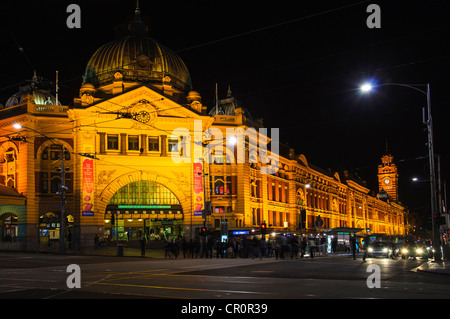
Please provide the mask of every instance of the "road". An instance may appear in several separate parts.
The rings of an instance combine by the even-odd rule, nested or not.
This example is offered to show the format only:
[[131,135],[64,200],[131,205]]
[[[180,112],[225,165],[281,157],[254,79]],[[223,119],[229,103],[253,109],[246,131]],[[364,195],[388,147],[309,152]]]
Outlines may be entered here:
[[[0,298],[7,299],[134,299],[139,298],[162,299],[219,300],[232,299],[236,300],[315,299],[379,298],[386,299],[399,298],[403,299],[450,298],[450,276],[423,273],[414,271],[424,260],[368,259],[365,263],[359,258],[355,260],[348,256],[333,256],[289,260],[276,260],[272,258],[254,259],[171,259],[128,257],[76,256],[45,255],[17,253],[0,253]],[[68,288],[66,282],[71,273],[66,270],[69,264],[80,265],[81,288]],[[367,278],[374,273],[367,268],[374,264],[379,266],[380,288],[368,288]]]

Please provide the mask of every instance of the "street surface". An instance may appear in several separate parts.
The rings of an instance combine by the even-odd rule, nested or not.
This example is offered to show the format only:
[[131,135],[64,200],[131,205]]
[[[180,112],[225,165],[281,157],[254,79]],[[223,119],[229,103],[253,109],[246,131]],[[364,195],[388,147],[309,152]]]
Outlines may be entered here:
[[[355,260],[350,256],[324,256],[313,258],[277,260],[273,258],[253,259],[186,259],[180,258],[174,259],[127,257],[83,256],[66,256],[43,254],[9,253],[1,252],[0,257],[0,299],[109,299],[113,298],[122,299],[151,298],[200,300],[205,299],[245,299],[249,300],[322,298],[331,299],[361,298],[404,299],[450,298],[450,276],[415,271],[425,260],[413,260],[369,259],[364,263],[360,257]],[[81,288],[68,289],[66,281],[71,273],[66,271],[69,264],[79,265],[81,273]],[[377,264],[380,268],[380,288],[368,288],[367,279],[373,272],[368,272],[368,265]]]

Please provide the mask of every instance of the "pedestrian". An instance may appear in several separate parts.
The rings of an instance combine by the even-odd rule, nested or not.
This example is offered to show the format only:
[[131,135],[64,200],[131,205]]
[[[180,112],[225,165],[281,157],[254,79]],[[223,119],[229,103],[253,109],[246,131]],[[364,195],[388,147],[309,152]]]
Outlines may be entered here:
[[97,234],[95,234],[94,237],[94,247],[95,249],[99,246],[98,245],[99,238]]
[[232,243],[233,242],[229,241],[226,246],[226,254],[227,258],[232,259],[230,258],[234,258],[234,252],[233,248]]
[[259,257],[259,259],[262,259],[261,254],[261,244],[260,240],[258,240],[255,236],[252,243],[253,247],[252,256],[252,260],[255,257]]
[[173,248],[172,241],[170,240],[166,240],[165,249],[165,259],[167,256],[170,260],[172,258],[173,252]]
[[239,252],[238,248],[238,244],[235,238],[233,238],[232,243],[234,258],[237,258]]
[[208,258],[208,255],[211,260],[213,253],[214,241],[211,237],[207,237],[207,254],[206,258]]
[[364,239],[364,247],[363,262],[365,262],[366,258],[367,258],[369,245],[370,241],[370,237],[368,236],[367,235]]
[[216,240],[216,245],[215,243],[216,249],[216,258],[219,258],[221,249],[221,242],[220,240]]
[[189,246],[186,240],[185,239],[184,237],[182,240],[182,244],[183,258],[186,258],[186,254],[188,251]]
[[146,240],[144,235],[142,235],[140,240],[141,252],[141,256],[143,256],[144,258],[145,254],[145,250]]
[[352,237],[350,239],[350,244],[352,252],[353,258],[355,261],[356,259],[356,239],[354,235],[352,235]]
[[243,243],[243,254],[244,258],[248,258],[249,254],[249,247],[250,241],[245,237],[244,236]]
[[277,259],[278,261],[280,250],[280,246],[278,241],[277,239],[279,238],[276,238],[272,243],[272,247],[275,254],[276,261]]
[[190,258],[194,258],[194,249],[195,251],[194,243],[192,239],[192,237],[189,241],[188,248]]
[[301,257],[302,259],[304,256],[306,251],[307,243],[306,238],[302,238],[300,243]]
[[244,244],[242,236],[239,241],[239,243],[237,243],[238,250],[238,254],[240,258],[243,258],[244,248]]
[[291,259],[295,258],[296,260],[298,257],[298,253],[299,247],[298,238],[296,237],[292,237],[291,240]]
[[280,235],[280,259],[284,259],[285,255],[288,251],[288,246],[287,237],[282,235],[281,237]]
[[200,251],[201,245],[199,239],[196,239],[194,243],[194,248],[195,258],[198,258]]
[[334,237],[331,244],[332,252],[335,253],[336,253],[337,249],[337,244],[338,244],[336,236],[335,239]]
[[311,237],[308,241],[309,246],[310,258],[314,258],[316,244],[315,243],[315,238]]
[[264,237],[261,241],[261,257],[265,257],[267,252],[267,243]]

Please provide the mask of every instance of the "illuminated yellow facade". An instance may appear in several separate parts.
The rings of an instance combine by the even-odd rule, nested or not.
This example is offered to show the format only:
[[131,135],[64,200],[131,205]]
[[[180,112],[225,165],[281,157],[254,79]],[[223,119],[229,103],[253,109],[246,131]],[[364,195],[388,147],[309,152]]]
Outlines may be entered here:
[[[95,235],[112,239],[117,235],[124,240],[136,240],[144,233],[148,239],[170,238],[180,235],[189,239],[195,237],[204,224],[213,232],[222,233],[225,220],[228,232],[235,230],[257,230],[264,221],[271,231],[299,232],[300,209],[307,211],[306,228],[313,231],[319,218],[323,221],[321,229],[344,227],[368,229],[373,233],[404,235],[407,210],[392,197],[384,200],[370,194],[370,190],[346,173],[326,172],[308,163],[305,156],[280,144],[275,173],[264,174],[260,146],[252,150],[251,143],[267,139],[258,129],[263,128],[262,120],[254,120],[246,109],[237,104],[229,91],[227,97],[208,113],[198,93],[193,91],[189,73],[183,62],[174,52],[148,37],[137,9],[129,35],[100,47],[88,63],[79,97],[75,98],[73,107],[59,105],[52,95],[39,88],[39,81],[19,98],[0,111],[0,181],[2,188],[0,214],[2,236],[12,227],[14,236],[30,247],[59,230],[61,203],[61,168],[64,164],[65,196],[64,207],[71,239],[81,247],[91,246]],[[229,129],[242,128],[246,133],[255,128],[256,135],[245,139],[244,163],[230,162],[237,159],[238,145],[231,145],[206,153],[212,137],[202,132],[216,130],[215,142],[225,142]],[[36,99],[37,91],[48,98]],[[16,123],[21,123],[22,129],[13,128]],[[216,138],[219,130],[224,140]],[[201,154],[211,155],[212,162]]]

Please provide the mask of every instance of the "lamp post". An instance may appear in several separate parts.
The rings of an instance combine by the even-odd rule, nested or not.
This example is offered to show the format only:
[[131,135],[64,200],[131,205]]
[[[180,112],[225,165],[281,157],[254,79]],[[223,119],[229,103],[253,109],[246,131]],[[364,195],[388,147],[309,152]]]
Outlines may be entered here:
[[[439,224],[437,224],[435,217],[441,215],[438,210],[436,188],[435,160],[434,149],[433,127],[431,111],[430,88],[429,83],[425,84],[411,84],[389,83],[385,83],[374,85],[370,83],[364,83],[360,88],[361,92],[368,93],[372,91],[374,87],[387,86],[399,86],[409,88],[417,91],[425,95],[427,100],[427,109],[423,108],[423,123],[427,125],[427,131],[428,141],[427,145],[428,149],[430,182],[431,202],[431,213],[432,227],[433,245],[435,248],[435,260],[441,260],[441,249],[439,229]],[[421,89],[418,87],[425,87],[426,89]]]
[[60,226],[60,250],[61,254],[65,254],[65,192],[69,189],[65,185],[65,172],[66,170],[64,166],[64,158],[66,150],[62,144],[58,144],[41,132],[24,126],[18,123],[14,123],[13,127],[18,130],[24,128],[35,132],[43,136],[52,142],[53,144],[61,146],[61,183],[59,191],[55,194],[60,195],[61,199]]

